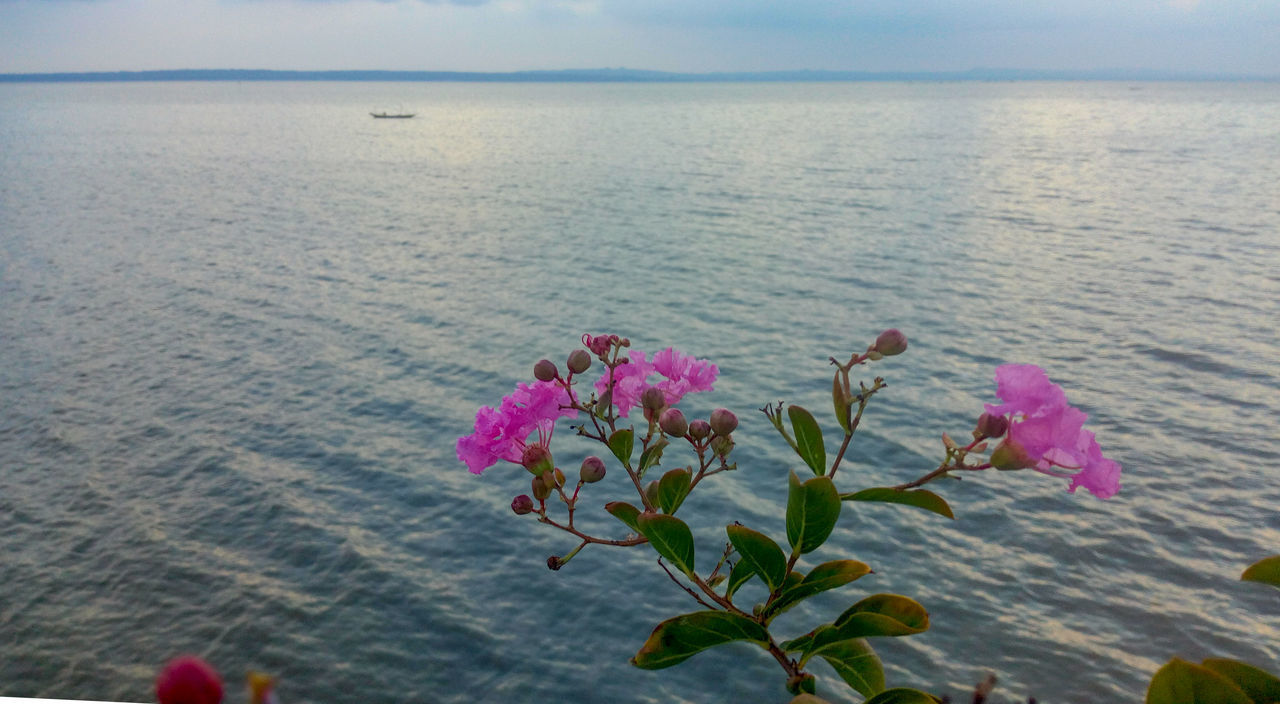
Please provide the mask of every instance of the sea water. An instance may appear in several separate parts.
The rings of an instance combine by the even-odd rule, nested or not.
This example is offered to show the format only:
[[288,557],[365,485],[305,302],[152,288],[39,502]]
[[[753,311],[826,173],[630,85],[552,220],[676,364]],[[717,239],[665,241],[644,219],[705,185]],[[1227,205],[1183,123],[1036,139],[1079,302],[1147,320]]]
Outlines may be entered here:
[[[752,645],[728,645],[656,674],[626,664],[657,622],[700,607],[663,575],[650,549],[589,547],[558,573],[544,565],[577,541],[508,510],[529,474],[509,464],[472,476],[453,454],[479,406],[494,404],[544,356],[560,363],[583,333],[620,333],[648,353],[671,345],[719,365],[717,389],[684,402],[690,418],[722,405],[739,412],[737,471],[709,478],[684,505],[703,567],[722,551],[725,524],[738,520],[781,541],[788,471],[806,471],[756,408],[782,400],[811,408],[834,437],[828,358],[862,350],[882,328],[899,327],[911,338],[908,352],[857,372],[889,383],[870,405],[837,481],[843,490],[902,483],[938,466],[942,431],[963,439],[994,391],[993,370],[1005,362],[1039,363],[1085,412],[1105,452],[1124,466],[1121,494],[1106,502],[1036,472],[985,472],[934,487],[955,507],[957,521],[901,506],[847,505],[832,540],[804,563],[854,557],[876,573],[796,608],[775,622],[783,637],[805,632],[869,593],[899,592],[923,603],[934,624],[925,635],[875,641],[891,683],[961,696],[989,670],[1001,678],[995,701],[1135,702],[1155,669],[1170,658],[1235,657],[1275,671],[1280,664],[1280,594],[1237,579],[1246,565],[1280,551],[1280,190],[1280,85],[1212,83],[918,83],[700,84],[171,83],[0,85],[0,695],[147,701],[159,666],[178,653],[200,653],[224,673],[233,702],[248,668],[278,675],[282,702],[779,702],[787,700],[780,667]],[[628,494],[624,474],[583,489],[582,526],[615,538],[627,531],[598,507]],[[553,448],[570,473],[594,447],[561,427]],[[833,702],[858,700],[821,662],[818,691]],[[373,120],[368,112],[393,104],[418,113],[412,120]],[[672,448],[663,464],[691,461]]]

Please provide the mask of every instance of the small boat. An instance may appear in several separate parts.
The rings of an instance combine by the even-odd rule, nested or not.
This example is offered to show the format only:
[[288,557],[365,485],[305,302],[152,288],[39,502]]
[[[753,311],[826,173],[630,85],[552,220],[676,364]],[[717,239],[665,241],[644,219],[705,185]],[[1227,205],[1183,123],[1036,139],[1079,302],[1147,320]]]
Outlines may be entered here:
[[400,113],[378,112],[371,112],[370,115],[375,118],[382,119],[402,119],[413,118],[416,113]]

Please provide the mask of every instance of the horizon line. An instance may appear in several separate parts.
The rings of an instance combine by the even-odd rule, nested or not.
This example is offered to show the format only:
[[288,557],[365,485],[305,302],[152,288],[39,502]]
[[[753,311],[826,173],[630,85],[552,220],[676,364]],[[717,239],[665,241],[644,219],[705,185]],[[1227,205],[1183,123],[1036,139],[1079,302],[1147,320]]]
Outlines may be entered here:
[[1278,82],[1280,75],[1146,69],[1050,69],[974,68],[957,71],[875,71],[808,69],[754,71],[676,72],[623,68],[592,68],[588,69],[543,69],[512,71],[461,71],[350,69],[323,70],[239,69],[175,69],[57,72],[0,73],[0,82],[132,82],[155,81],[284,81],[485,82],[821,82],[926,81],[1097,81]]

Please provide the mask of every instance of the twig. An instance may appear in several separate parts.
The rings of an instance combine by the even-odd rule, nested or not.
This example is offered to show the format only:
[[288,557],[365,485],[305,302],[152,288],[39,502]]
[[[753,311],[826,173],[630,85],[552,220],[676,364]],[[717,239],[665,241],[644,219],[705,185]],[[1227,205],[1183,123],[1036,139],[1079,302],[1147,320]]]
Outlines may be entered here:
[[692,597],[699,603],[709,610],[715,610],[715,608],[702,599],[697,593],[679,581],[667,567],[660,557],[657,562],[671,580]]

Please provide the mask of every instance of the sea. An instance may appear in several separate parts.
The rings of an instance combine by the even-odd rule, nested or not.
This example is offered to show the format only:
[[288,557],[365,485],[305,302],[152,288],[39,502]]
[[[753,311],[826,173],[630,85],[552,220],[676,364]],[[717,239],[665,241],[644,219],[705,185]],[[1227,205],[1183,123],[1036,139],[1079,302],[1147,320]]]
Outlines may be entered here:
[[[939,465],[944,435],[967,440],[1002,363],[1037,363],[1085,413],[1105,454],[1123,465],[1121,493],[1106,501],[1038,472],[975,472],[929,485],[953,506],[955,521],[911,507],[846,503],[832,538],[799,565],[857,558],[875,573],[803,603],[774,622],[780,638],[799,636],[872,593],[903,593],[927,608],[932,628],[918,636],[873,639],[889,683],[963,700],[989,672],[999,678],[991,703],[1139,702],[1153,671],[1172,658],[1228,657],[1280,671],[1280,590],[1238,579],[1246,567],[1280,549],[1280,83],[926,82],[892,83],[543,84],[272,82],[0,84],[0,696],[147,702],[166,660],[195,653],[223,673],[230,703],[243,701],[247,670],[275,675],[280,702],[786,703],[782,668],[755,645],[731,643],[657,673],[627,663],[661,620],[703,608],[665,574],[650,547],[589,546],[557,572],[545,564],[578,541],[508,507],[530,485],[527,471],[505,462],[475,476],[455,456],[455,441],[546,357],[561,366],[584,334],[618,334],[649,355],[670,346],[719,366],[716,388],[681,401],[689,419],[723,406],[738,413],[736,469],[707,478],[682,506],[704,575],[724,551],[726,525],[738,521],[784,544],[788,473],[808,471],[759,409],[780,402],[810,408],[826,431],[829,457],[840,441],[830,402],[831,358],[848,359],[889,327],[908,335],[907,353],[854,369],[854,382],[883,377],[836,477],[841,491],[906,483]],[[613,463],[606,479],[582,489],[576,525],[606,538],[628,533],[601,506],[635,497],[626,475]],[[610,455],[563,422],[551,441],[557,462],[573,477],[586,454]],[[817,693],[834,703],[862,700],[816,657]],[[662,470],[694,461],[677,442],[662,456]],[[413,119],[374,120],[369,112],[404,109]]]

